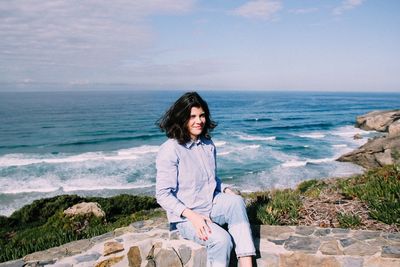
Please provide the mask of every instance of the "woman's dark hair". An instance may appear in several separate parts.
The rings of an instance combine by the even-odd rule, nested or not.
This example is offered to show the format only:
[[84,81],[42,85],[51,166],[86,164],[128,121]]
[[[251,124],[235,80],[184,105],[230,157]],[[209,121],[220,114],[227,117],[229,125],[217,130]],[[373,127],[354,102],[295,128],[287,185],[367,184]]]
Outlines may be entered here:
[[201,135],[209,139],[210,139],[210,132],[218,125],[211,118],[209,109],[207,103],[200,96],[197,92],[187,92],[178,99],[155,124],[162,130],[160,131],[166,132],[167,138],[172,138],[177,140],[179,144],[184,144],[191,140],[189,132],[187,128],[187,124],[190,118],[191,112],[192,107],[202,108],[204,110],[205,114],[206,121]]

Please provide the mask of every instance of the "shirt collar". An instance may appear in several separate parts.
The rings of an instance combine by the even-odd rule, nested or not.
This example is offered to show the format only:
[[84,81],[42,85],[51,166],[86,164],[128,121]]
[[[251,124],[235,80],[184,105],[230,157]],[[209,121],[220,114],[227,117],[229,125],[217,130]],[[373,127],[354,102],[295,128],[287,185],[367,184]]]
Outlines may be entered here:
[[200,136],[197,140],[193,141],[194,140],[190,140],[185,144],[186,148],[190,149],[192,146],[196,144],[196,145],[203,144],[204,144],[203,138]]

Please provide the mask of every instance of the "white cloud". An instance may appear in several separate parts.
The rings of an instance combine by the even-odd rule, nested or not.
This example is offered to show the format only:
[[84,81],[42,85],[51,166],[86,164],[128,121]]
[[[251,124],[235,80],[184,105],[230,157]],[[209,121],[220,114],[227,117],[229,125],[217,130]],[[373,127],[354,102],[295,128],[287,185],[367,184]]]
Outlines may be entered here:
[[190,12],[194,6],[194,0],[112,0],[33,0],[27,1],[19,0],[0,1],[0,68],[2,73],[0,81],[12,81],[21,80],[21,77],[35,77],[34,80],[59,81],[95,79],[102,76],[110,70],[117,68],[126,57],[139,57],[154,45],[155,36],[147,17],[153,15],[172,15]]
[[317,8],[302,8],[298,9],[294,9],[288,11],[291,13],[296,14],[304,14],[313,13],[319,11],[319,9]]
[[341,15],[346,11],[350,10],[356,7],[361,5],[362,4],[364,0],[344,0],[341,4],[341,5],[337,7],[333,10],[333,14],[336,15]]
[[237,8],[232,11],[233,14],[247,18],[259,19],[264,20],[268,20],[272,19],[277,12],[282,8],[282,5],[280,1],[260,0],[254,0],[256,1],[251,1]]

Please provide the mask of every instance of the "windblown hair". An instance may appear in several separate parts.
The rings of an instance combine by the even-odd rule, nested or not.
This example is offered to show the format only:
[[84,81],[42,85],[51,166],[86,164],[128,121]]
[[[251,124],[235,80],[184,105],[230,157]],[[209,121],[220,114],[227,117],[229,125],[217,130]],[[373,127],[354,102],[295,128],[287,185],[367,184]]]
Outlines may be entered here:
[[197,92],[187,92],[178,99],[166,112],[159,120],[157,120],[156,124],[161,130],[161,131],[165,132],[168,138],[172,138],[177,140],[179,144],[184,144],[191,140],[190,134],[187,128],[187,124],[190,118],[191,112],[192,107],[202,108],[205,113],[205,117],[206,121],[201,135],[208,139],[211,139],[210,133],[217,125],[217,123],[211,119],[210,112],[207,103],[200,96]]

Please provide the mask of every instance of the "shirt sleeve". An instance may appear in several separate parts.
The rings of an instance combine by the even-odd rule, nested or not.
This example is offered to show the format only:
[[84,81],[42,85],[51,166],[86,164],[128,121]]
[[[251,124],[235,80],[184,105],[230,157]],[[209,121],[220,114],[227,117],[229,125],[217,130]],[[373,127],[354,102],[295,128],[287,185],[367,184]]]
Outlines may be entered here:
[[156,167],[157,171],[156,182],[156,197],[157,201],[163,209],[180,217],[186,208],[186,206],[176,197],[175,193],[177,189],[178,183],[178,167],[179,161],[178,156],[174,147],[171,142],[167,142],[161,146],[156,159]]

